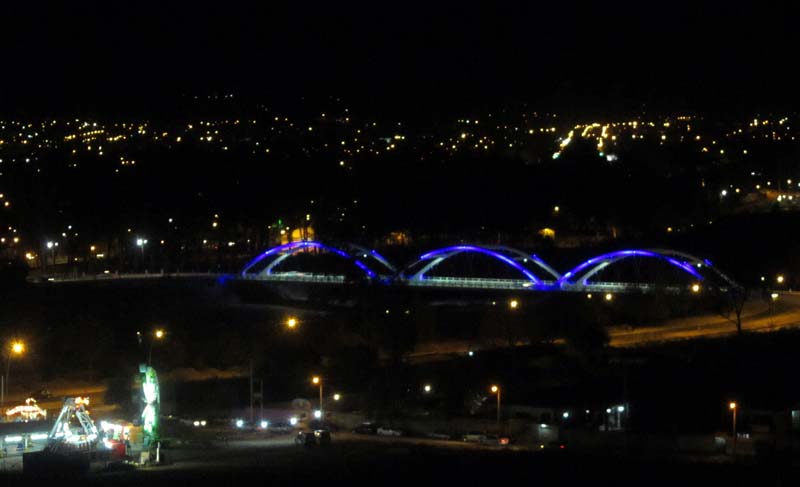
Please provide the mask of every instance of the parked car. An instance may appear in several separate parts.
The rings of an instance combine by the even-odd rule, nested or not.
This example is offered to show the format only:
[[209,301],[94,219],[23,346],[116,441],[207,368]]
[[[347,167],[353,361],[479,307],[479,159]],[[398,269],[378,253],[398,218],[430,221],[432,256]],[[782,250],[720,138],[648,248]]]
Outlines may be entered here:
[[308,447],[321,446],[328,446],[331,442],[331,438],[330,431],[326,429],[316,429],[314,430],[310,430],[300,431],[295,438],[295,442],[296,444]]
[[566,450],[566,444],[560,442],[552,441],[547,443],[541,443],[537,446],[539,451],[547,451],[555,453],[556,452],[562,452]]
[[370,423],[363,423],[354,429],[352,433],[360,434],[375,435],[377,432],[377,427]]
[[427,437],[433,439],[445,440],[449,440],[451,439],[451,435],[445,432],[440,431],[436,431],[436,432],[429,433],[428,432]]
[[466,433],[462,436],[462,440],[466,442],[480,442],[486,439],[486,434],[482,432],[478,431],[471,431]]
[[509,437],[504,435],[486,435],[479,443],[490,446],[505,446],[509,445],[511,441]]
[[295,428],[290,423],[286,422],[277,422],[273,423],[270,423],[267,429],[271,432],[278,433],[287,433],[292,432]]
[[386,426],[382,426],[377,428],[376,433],[381,436],[402,436],[404,432],[398,429]]

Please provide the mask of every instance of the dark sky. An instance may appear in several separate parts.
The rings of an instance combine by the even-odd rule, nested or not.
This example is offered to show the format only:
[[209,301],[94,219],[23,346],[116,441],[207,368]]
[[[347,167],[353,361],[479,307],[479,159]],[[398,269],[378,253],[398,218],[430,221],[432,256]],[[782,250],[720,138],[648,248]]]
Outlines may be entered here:
[[798,9],[761,2],[746,7],[738,2],[594,2],[588,5],[567,1],[537,2],[378,2],[354,4],[336,1],[190,2],[106,2],[102,5],[73,0],[69,2],[5,2],[0,9],[0,60],[0,111],[101,110],[167,103],[178,95],[229,92],[266,98],[339,95],[368,104],[424,107],[522,101],[547,108],[602,110],[632,106],[673,109],[713,109],[733,107],[793,108],[797,101]]

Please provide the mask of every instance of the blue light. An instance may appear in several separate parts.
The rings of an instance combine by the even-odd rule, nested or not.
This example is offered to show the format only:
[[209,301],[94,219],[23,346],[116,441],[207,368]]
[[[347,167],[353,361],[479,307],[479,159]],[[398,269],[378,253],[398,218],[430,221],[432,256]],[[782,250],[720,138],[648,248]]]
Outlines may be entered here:
[[656,258],[664,260],[688,273],[699,280],[705,279],[689,264],[680,262],[672,258],[659,253],[641,250],[622,250],[601,255],[590,259],[564,274],[557,284],[561,285],[567,283],[572,276],[579,275],[587,268],[599,260],[610,264],[618,260],[635,256]]
[[362,262],[349,254],[339,249],[314,241],[302,241],[298,242],[292,242],[271,248],[266,251],[248,263],[241,272],[242,276],[246,275],[248,270],[269,256],[284,252],[288,252],[290,255],[304,248],[319,248],[353,261],[355,265],[367,274],[371,278],[375,278],[376,274],[371,270]]
[[[428,260],[443,254],[451,253],[453,254],[463,252],[472,252],[484,254],[499,260],[519,271],[535,284],[539,285],[542,282],[528,270],[512,259],[491,250],[476,246],[466,245],[459,245],[442,248],[431,251],[421,256],[419,260]],[[421,280],[425,277],[420,273],[417,278]]]

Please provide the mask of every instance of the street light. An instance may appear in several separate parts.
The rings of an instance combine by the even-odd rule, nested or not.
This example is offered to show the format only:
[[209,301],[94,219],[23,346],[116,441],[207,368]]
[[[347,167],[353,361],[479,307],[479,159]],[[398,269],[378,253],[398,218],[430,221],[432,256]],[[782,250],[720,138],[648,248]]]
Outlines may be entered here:
[[295,317],[291,317],[286,320],[286,325],[289,329],[293,329],[297,327],[298,321]]
[[337,393],[333,395],[333,399],[336,401],[339,401],[341,399],[341,395],[338,393]]
[[144,261],[144,246],[148,243],[148,239],[138,238],[136,240],[136,245],[140,248],[142,260]]
[[613,298],[613,294],[611,293],[606,293],[605,296],[605,300],[610,302]]
[[784,276],[782,275],[778,275],[776,278],[777,283],[782,284],[784,281]]
[[492,385],[491,388],[491,392],[496,394],[497,396],[497,422],[498,428],[500,424],[501,410],[501,391],[500,387],[496,385]]
[[516,299],[512,299],[509,303],[509,305],[511,309],[515,309],[517,308],[519,304],[517,300]]
[[[166,332],[162,329],[156,329],[153,333],[153,337],[158,340],[162,340],[165,336]],[[148,356],[148,365],[151,365],[152,359],[152,355],[153,345],[155,340],[151,338],[150,342],[150,346]]]
[[729,403],[729,408],[732,412],[733,416],[732,417],[733,443],[732,449],[732,453],[735,457],[736,451],[737,438],[736,427],[737,403],[733,401]]
[[424,392],[426,393],[430,393],[432,389],[432,388],[430,384],[426,384],[424,387]]
[[700,285],[696,283],[691,286],[692,293],[699,293],[700,289]]
[[312,383],[315,385],[319,385],[319,411],[322,412],[323,410],[323,386],[322,379],[318,376],[313,376],[312,379]]
[[25,343],[19,340],[12,340],[6,352],[6,371],[2,383],[0,383],[0,404],[4,405],[6,396],[8,395],[9,383],[10,365],[12,356],[21,356],[25,351]]

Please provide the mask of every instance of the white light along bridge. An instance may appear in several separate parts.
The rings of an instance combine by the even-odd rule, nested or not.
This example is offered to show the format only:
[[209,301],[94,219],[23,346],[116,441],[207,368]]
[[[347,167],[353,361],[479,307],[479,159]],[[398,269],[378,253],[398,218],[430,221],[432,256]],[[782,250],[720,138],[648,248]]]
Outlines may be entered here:
[[[712,265],[710,261],[677,251],[665,249],[621,250],[596,256],[561,274],[536,255],[503,246],[456,245],[433,250],[424,254],[400,271],[376,251],[352,244],[337,247],[316,241],[300,241],[284,244],[267,250],[252,260],[234,277],[238,280],[280,282],[343,284],[361,282],[413,287],[453,289],[507,290],[541,292],[586,292],[649,293],[658,291],[670,293],[699,292],[702,286],[724,290],[742,287]],[[675,269],[685,278],[683,283],[668,282],[658,279],[651,282],[633,281],[605,281],[600,278],[618,264],[630,260],[648,260],[660,265],[664,270]],[[353,273],[346,275],[280,269],[290,258],[304,254],[332,254],[348,262]],[[446,275],[441,264],[466,256],[479,260],[500,263],[513,277]]]

